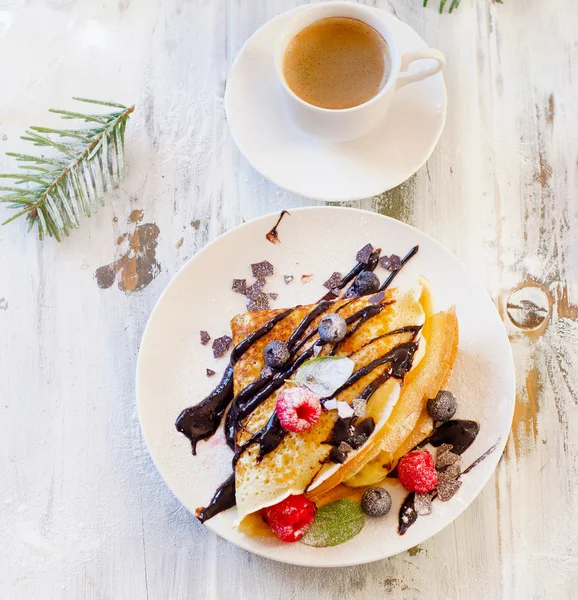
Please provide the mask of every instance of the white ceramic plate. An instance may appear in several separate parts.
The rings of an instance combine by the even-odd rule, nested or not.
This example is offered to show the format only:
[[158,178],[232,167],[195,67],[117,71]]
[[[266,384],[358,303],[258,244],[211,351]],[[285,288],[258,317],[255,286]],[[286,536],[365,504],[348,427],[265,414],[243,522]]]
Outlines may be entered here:
[[[234,141],[242,153],[256,170],[279,186],[306,197],[323,201],[345,201],[365,198],[377,195],[402,183],[424,165],[438,141],[445,123],[446,111],[446,92],[442,73],[422,81],[406,86],[397,92],[391,107],[382,123],[372,132],[359,140],[338,144],[324,144],[303,134],[287,118],[282,108],[280,92],[273,65],[273,52],[276,41],[286,23],[307,6],[302,6],[271,19],[250,37],[240,51],[230,71],[225,94],[225,110]],[[368,6],[388,19],[401,53],[425,49],[427,45],[412,28],[384,11]]]
[[[222,429],[210,440],[199,443],[197,456],[192,457],[189,440],[175,430],[174,421],[183,409],[200,401],[216,386],[227,363],[227,356],[214,360],[210,345],[201,346],[198,331],[207,329],[213,338],[229,332],[228,323],[233,316],[246,310],[244,297],[231,291],[232,278],[251,278],[250,264],[267,259],[275,266],[275,275],[269,278],[265,291],[279,293],[275,308],[315,302],[326,291],[321,285],[333,271],[347,272],[355,263],[355,252],[368,242],[381,247],[384,254],[404,254],[417,243],[421,249],[397,277],[396,284],[410,284],[421,273],[432,282],[437,310],[456,305],[460,329],[459,353],[449,387],[459,400],[458,418],[477,420],[481,426],[479,436],[462,458],[465,467],[498,441],[498,448],[464,478],[462,487],[448,503],[434,502],[433,515],[420,517],[403,537],[397,534],[398,510],[404,495],[400,486],[389,486],[395,504],[387,517],[369,520],[361,534],[342,545],[324,549],[247,537],[234,530],[235,509],[222,513],[205,524],[216,533],[246,550],[283,562],[309,566],[343,566],[369,562],[407,550],[438,532],[456,518],[476,497],[492,473],[504,448],[512,420],[514,401],[514,369],[510,346],[496,309],[480,284],[452,254],[422,232],[398,221],[370,212],[338,207],[320,207],[293,210],[283,219],[279,229],[280,244],[274,245],[264,238],[279,216],[275,213],[242,225],[219,237],[185,264],[161,296],[147,324],[140,349],[137,377],[137,400],[143,434],[155,464],[172,491],[191,512],[208,503],[218,485],[230,475],[232,453],[225,444]],[[309,283],[301,283],[301,274],[314,274]],[[295,275],[293,283],[284,284],[284,274]],[[207,366],[218,373],[210,379],[205,375]],[[379,267],[375,272],[382,278],[388,273]]]

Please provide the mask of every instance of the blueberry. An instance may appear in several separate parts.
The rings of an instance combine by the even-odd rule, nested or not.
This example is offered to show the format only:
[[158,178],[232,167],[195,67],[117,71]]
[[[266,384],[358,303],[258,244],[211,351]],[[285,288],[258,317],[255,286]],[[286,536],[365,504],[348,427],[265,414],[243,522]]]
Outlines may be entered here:
[[445,422],[450,420],[456,412],[457,408],[457,402],[453,394],[450,391],[440,390],[435,399],[429,399],[427,402],[427,408],[428,412],[434,421],[438,421]]
[[351,286],[346,293],[346,297],[350,298],[353,297],[358,297],[375,293],[379,290],[380,284],[379,278],[371,271],[362,271],[356,278]]
[[323,343],[337,343],[343,340],[347,332],[347,325],[345,320],[339,315],[334,312],[323,317],[318,327],[318,331],[320,338]]
[[273,340],[264,348],[264,355],[267,365],[272,368],[280,368],[289,360],[290,354],[285,343],[277,340]]
[[367,488],[362,497],[361,502],[362,510],[368,515],[377,517],[386,515],[390,511],[392,504],[392,500],[390,494],[385,489],[378,487]]

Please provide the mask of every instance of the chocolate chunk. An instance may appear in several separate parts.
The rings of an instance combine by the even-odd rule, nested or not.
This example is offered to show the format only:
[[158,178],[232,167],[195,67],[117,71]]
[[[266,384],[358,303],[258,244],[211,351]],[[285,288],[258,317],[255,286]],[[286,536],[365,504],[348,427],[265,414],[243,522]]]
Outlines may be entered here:
[[327,462],[340,464],[344,463],[347,457],[347,453],[342,452],[337,448],[333,447],[331,450],[327,459]]
[[269,293],[268,295],[272,300],[276,300],[278,298],[278,294],[276,293]]
[[305,274],[301,275],[301,282],[304,284],[308,283],[313,277],[313,275],[311,274]]
[[348,439],[348,441],[352,448],[356,449],[364,445],[368,438],[369,437],[365,433],[361,433],[361,434],[354,435]]
[[395,271],[400,269],[402,265],[401,262],[401,258],[397,255],[393,254],[390,256],[384,256],[380,258],[380,265],[385,269],[391,271]]
[[352,451],[353,449],[347,442],[341,441],[343,442],[340,442],[337,448],[340,452],[347,453]]
[[453,449],[453,444],[443,443],[438,447],[437,451],[438,455],[442,454],[446,452],[454,450]]
[[247,287],[247,283],[246,279],[233,279],[232,290],[243,295],[246,294]]
[[272,376],[274,374],[274,370],[268,365],[265,365],[262,370],[259,377],[263,378]]
[[230,336],[225,335],[215,339],[212,344],[213,354],[215,358],[219,358],[225,354],[233,340]]
[[354,449],[347,442],[341,441],[337,447],[333,447],[328,457],[327,462],[331,462],[340,464],[344,464],[348,454]]
[[215,375],[215,371],[211,370],[213,369],[206,368],[206,373],[207,377],[211,377]]
[[266,293],[260,293],[257,297],[251,298],[247,304],[247,309],[250,311],[254,311],[269,310],[270,306],[269,305],[269,299]]
[[253,276],[257,278],[270,276],[274,274],[274,269],[272,264],[266,260],[258,263],[251,264],[251,267]]
[[436,469],[441,469],[453,465],[459,461],[460,456],[448,450],[441,452],[438,450],[435,463]]
[[200,333],[200,340],[202,345],[206,345],[210,340],[211,338],[208,332],[207,331],[201,330]]
[[438,476],[439,480],[454,480],[458,479],[461,474],[461,467],[458,461],[453,464],[438,472]]
[[417,514],[421,516],[425,516],[431,514],[432,510],[432,497],[430,493],[420,494],[416,492],[414,500],[414,507]]
[[251,300],[256,300],[262,293],[263,288],[267,281],[263,278],[258,278],[252,285],[246,288],[245,295]]
[[290,283],[294,280],[294,276],[292,275],[284,275],[284,278],[285,284],[289,284]]
[[330,290],[335,289],[333,288],[338,288],[342,282],[342,274],[338,272],[334,272],[330,277],[328,280],[323,283],[323,286]]
[[376,294],[370,297],[368,300],[371,304],[379,304],[385,297],[385,291],[381,291]]
[[362,248],[357,252],[356,259],[359,263],[367,264],[369,260],[371,254],[374,248],[373,248],[372,244],[368,243]]
[[437,486],[438,496],[441,501],[445,502],[451,499],[459,489],[461,486],[462,482],[458,480],[450,480],[440,479]]

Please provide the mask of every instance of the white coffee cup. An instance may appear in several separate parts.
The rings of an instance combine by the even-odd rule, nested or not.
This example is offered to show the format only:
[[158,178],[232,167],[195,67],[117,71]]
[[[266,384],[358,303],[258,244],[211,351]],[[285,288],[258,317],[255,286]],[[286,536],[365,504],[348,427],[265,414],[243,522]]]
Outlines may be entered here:
[[[445,64],[445,57],[441,51],[429,48],[420,51],[401,54],[386,19],[368,8],[351,2],[341,2],[337,1],[313,5],[293,18],[284,28],[276,44],[274,58],[276,72],[281,86],[283,101],[290,118],[304,132],[316,138],[329,142],[341,142],[353,140],[366,134],[376,127],[385,115],[391,104],[396,90],[408,84],[422,80],[440,72]],[[359,20],[374,28],[385,40],[388,46],[391,58],[391,72],[387,83],[378,94],[366,102],[354,107],[343,109],[329,109],[316,106],[304,101],[291,90],[284,76],[283,67],[285,53],[292,39],[302,30],[317,21],[328,17],[347,17]],[[412,62],[423,59],[431,59],[421,69],[408,73],[408,68]]]

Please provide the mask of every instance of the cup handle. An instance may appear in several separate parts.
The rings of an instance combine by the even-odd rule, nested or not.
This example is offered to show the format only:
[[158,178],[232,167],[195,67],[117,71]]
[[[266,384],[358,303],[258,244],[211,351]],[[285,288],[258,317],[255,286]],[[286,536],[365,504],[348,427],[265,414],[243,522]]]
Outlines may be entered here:
[[[441,51],[430,48],[415,52],[404,53],[401,58],[400,74],[397,79],[396,84],[397,89],[411,83],[420,81],[440,72],[445,64],[445,56]],[[408,68],[412,62],[425,59],[432,59],[436,61],[436,64],[427,66],[413,73],[407,73]]]

